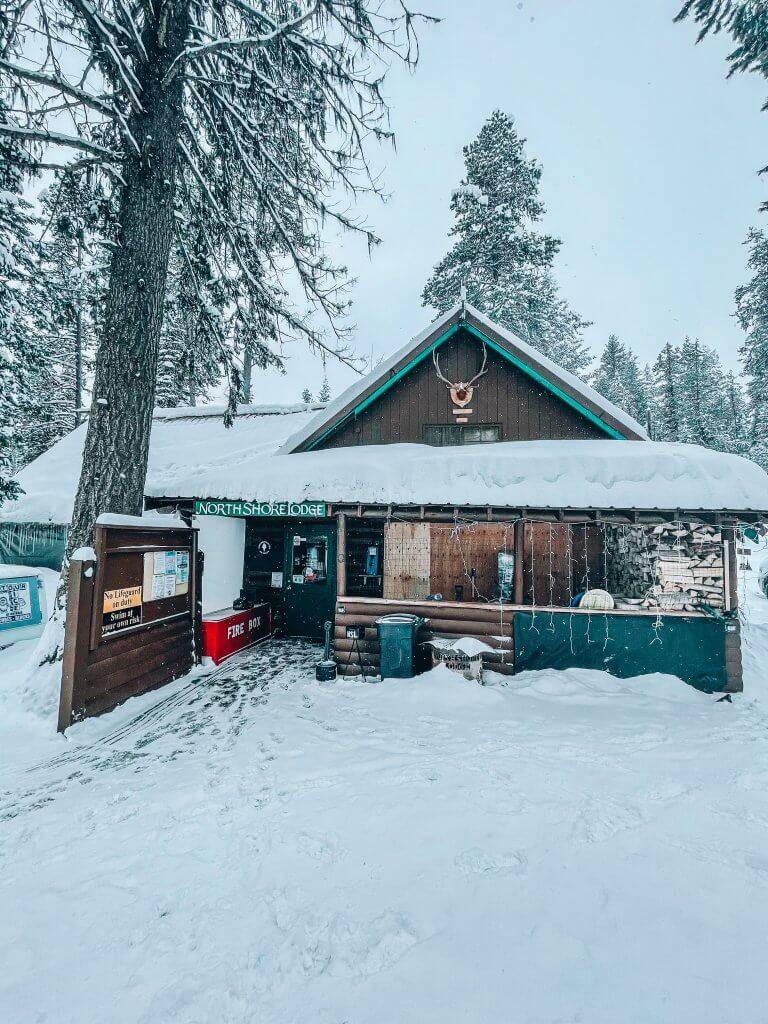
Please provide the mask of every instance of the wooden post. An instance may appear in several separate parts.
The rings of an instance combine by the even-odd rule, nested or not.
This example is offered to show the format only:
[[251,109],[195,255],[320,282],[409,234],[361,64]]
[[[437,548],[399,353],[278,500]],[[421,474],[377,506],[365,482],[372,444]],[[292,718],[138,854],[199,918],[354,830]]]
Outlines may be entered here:
[[346,596],[347,586],[347,548],[346,513],[337,513],[337,596],[341,597]]
[[514,534],[514,552],[515,556],[514,571],[513,603],[520,605],[524,603],[524,558],[525,530],[526,526],[524,520],[520,520],[515,523]]
[[725,624],[725,652],[726,692],[743,692],[743,673],[740,625],[737,613],[738,605],[738,565],[736,547],[736,538],[737,532],[735,527],[723,527],[722,532],[724,583],[724,604],[726,613],[731,613]]
[[194,628],[193,632],[195,649],[195,663],[201,665],[203,660],[202,647],[202,601],[204,566],[204,553],[198,550],[197,542],[198,536],[197,529],[193,534],[193,556],[190,561],[195,570],[190,572],[190,583],[194,585],[192,605],[194,618]]
[[736,528],[723,528],[722,531],[725,602],[724,601],[726,611],[736,612],[738,605],[738,565],[735,540],[736,534]]
[[[96,563],[91,560],[82,562],[76,561],[71,562],[68,587],[64,646],[63,651],[62,674],[57,731],[64,732],[72,722],[73,711],[87,659],[94,588],[94,572]],[[90,578],[85,575],[89,569],[91,573]]]

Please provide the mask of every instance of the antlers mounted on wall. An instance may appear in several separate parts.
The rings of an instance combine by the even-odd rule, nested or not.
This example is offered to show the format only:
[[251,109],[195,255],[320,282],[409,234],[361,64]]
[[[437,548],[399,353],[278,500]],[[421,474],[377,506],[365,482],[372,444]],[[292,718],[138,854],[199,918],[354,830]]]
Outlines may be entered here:
[[446,385],[451,392],[451,396],[458,405],[470,401],[473,388],[476,383],[487,371],[487,347],[483,342],[483,360],[479,372],[469,381],[452,382],[445,377],[440,368],[437,349],[433,349],[433,361],[438,378]]

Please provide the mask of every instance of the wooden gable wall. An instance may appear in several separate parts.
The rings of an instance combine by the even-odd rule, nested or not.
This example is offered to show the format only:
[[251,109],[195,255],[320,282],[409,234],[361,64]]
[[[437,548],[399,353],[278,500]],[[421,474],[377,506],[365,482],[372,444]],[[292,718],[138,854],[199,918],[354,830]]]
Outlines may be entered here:
[[[570,439],[607,438],[605,432],[489,347],[487,371],[475,387],[468,424],[499,424],[501,429],[501,440]],[[423,443],[424,424],[450,424],[456,421],[448,388],[437,377],[432,358],[428,356],[356,417],[344,423],[317,446],[322,448],[406,442]],[[448,339],[438,350],[441,370],[450,381],[467,381],[478,372],[482,361],[482,343],[466,331],[461,330]]]

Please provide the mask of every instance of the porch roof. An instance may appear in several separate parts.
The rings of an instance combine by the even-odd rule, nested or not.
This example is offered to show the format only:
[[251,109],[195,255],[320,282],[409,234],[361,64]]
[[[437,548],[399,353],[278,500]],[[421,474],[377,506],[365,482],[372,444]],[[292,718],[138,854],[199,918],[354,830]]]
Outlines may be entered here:
[[693,445],[661,443],[619,444],[610,440],[561,441],[545,440],[441,448],[411,444],[343,448],[265,457],[263,451],[226,469],[219,464],[196,466],[151,476],[147,486],[148,497],[216,498],[255,501],[324,501],[335,504],[391,505],[590,510],[686,510],[744,512],[768,516],[768,475],[757,465],[741,457],[719,453]]

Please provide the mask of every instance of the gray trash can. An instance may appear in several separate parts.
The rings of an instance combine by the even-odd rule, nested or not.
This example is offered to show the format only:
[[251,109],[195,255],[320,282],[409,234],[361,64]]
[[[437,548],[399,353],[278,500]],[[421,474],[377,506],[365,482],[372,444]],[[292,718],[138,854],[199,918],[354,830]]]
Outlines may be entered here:
[[391,614],[376,619],[380,646],[380,674],[382,678],[412,678],[415,674],[418,631],[426,624],[427,620],[417,615],[405,614]]

